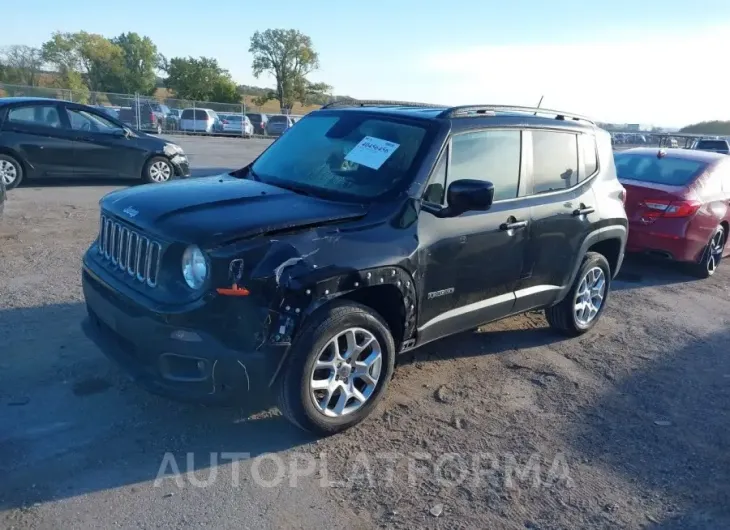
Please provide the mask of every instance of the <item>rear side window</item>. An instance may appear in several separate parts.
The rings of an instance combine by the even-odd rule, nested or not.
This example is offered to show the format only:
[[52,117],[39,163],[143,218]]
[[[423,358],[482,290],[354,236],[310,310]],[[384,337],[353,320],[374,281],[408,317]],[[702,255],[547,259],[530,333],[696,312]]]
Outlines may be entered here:
[[181,119],[193,119],[194,117],[194,111],[191,109],[186,109],[182,111],[181,115]]
[[618,179],[633,180],[675,186],[684,186],[701,174],[707,167],[707,163],[701,161],[670,157],[659,158],[654,154],[641,154],[621,153],[614,156]]
[[488,181],[494,185],[494,201],[516,198],[519,186],[521,151],[521,132],[517,131],[488,130],[455,135],[452,140],[451,160],[448,179],[450,183],[457,180],[466,179],[472,179]]
[[577,134],[549,131],[532,131],[533,143],[533,193],[537,194],[569,188],[577,184],[578,171]]
[[584,170],[583,174],[579,175],[579,181],[582,181],[591,176],[598,170],[597,150],[596,141],[594,136],[585,134],[582,134],[578,136],[581,149],[581,153],[584,161]]
[[56,107],[51,105],[31,105],[33,106],[16,107],[9,110],[7,117],[8,122],[20,124],[32,125],[56,128],[61,128],[61,124],[58,112]]

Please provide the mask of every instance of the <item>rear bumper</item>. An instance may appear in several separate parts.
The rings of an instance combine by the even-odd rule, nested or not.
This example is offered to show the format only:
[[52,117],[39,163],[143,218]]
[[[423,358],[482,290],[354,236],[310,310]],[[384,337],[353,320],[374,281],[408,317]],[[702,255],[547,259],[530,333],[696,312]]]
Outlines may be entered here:
[[682,262],[697,262],[705,246],[704,242],[698,241],[679,235],[663,232],[650,225],[642,225],[631,223],[629,229],[626,251],[632,253],[642,253]]
[[82,275],[82,284],[88,315],[81,327],[85,334],[102,352],[125,370],[135,382],[152,393],[184,402],[217,405],[260,403],[268,397],[268,385],[284,352],[281,348],[264,347],[257,351],[245,352],[230,349],[209,333],[187,327],[183,328],[166,323],[166,315],[153,313],[106,285],[104,281],[85,266]]

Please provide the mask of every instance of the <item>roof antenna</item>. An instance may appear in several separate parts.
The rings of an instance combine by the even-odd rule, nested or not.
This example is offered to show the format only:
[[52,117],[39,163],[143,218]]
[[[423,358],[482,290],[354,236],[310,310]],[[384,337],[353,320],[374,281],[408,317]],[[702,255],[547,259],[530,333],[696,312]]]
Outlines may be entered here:
[[[544,95],[542,95],[538,103],[536,108],[539,109],[541,106],[542,102],[544,98]],[[537,113],[537,112],[535,112],[534,114],[536,117]]]

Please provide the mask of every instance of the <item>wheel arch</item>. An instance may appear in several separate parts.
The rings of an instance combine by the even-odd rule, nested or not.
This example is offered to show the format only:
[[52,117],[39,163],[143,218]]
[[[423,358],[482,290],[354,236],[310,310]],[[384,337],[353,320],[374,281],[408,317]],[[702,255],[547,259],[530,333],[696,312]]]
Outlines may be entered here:
[[[385,321],[393,337],[397,353],[404,350],[404,345],[409,344],[415,335],[417,319],[417,299],[416,288],[411,274],[401,267],[393,266],[361,270],[309,281],[290,282],[270,324],[271,335],[269,341],[275,344],[290,344],[295,341],[304,324],[315,312],[326,311],[328,305],[335,301],[353,301],[371,309]],[[289,350],[282,357],[277,368],[270,381],[270,385],[274,384],[289,356]]]
[[598,228],[588,234],[584,239],[582,243],[568,281],[562,288],[557,298],[556,303],[560,302],[566,296],[574,282],[583,260],[587,253],[593,251],[601,253],[608,261],[611,268],[612,277],[615,278],[619,271],[623,261],[628,232],[625,219],[622,224],[614,224]]
[[143,159],[142,165],[139,171],[141,178],[146,178],[145,172],[147,169],[149,163],[155,158],[163,158],[169,162],[173,172],[173,176],[178,176],[176,166],[172,162],[171,158],[162,152],[152,152]]
[[29,170],[31,167],[21,154],[15,150],[5,146],[0,146],[0,154],[2,154],[13,157],[15,159],[19,162],[26,178],[29,176]]

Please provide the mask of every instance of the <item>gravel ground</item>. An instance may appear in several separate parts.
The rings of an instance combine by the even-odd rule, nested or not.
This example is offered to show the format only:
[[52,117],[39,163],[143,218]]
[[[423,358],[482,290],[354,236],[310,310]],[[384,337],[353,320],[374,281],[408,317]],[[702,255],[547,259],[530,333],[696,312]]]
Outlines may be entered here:
[[[251,415],[241,410],[215,410],[179,405],[138,390],[83,337],[78,326],[85,314],[79,280],[79,257],[95,236],[100,195],[127,183],[47,182],[11,191],[0,235],[0,528],[168,528],[201,526],[215,528],[704,528],[730,528],[730,360],[727,354],[730,275],[727,263],[712,280],[695,281],[679,268],[632,259],[624,267],[601,323],[587,336],[566,341],[550,332],[540,313],[513,318],[433,344],[402,357],[387,398],[372,419],[347,433],[316,441],[289,426],[272,408]],[[252,158],[267,142],[180,137],[198,175],[239,167]],[[182,474],[155,482],[161,468],[171,474],[176,465]],[[233,465],[226,453],[248,453],[251,457]]]

